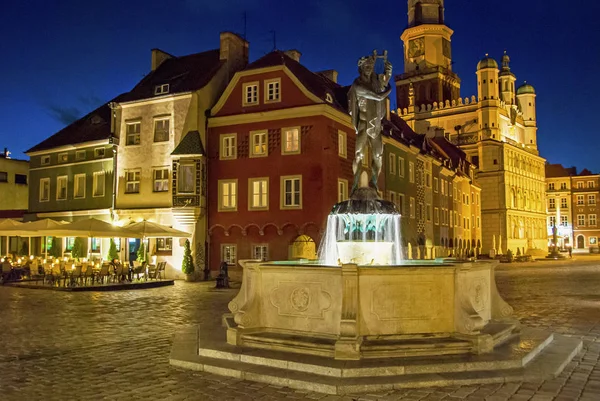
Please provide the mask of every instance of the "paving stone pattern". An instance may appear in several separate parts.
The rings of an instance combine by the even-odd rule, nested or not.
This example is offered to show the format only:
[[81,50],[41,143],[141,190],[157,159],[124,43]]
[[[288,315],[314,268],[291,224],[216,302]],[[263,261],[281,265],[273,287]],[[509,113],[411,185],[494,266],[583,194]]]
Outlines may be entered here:
[[221,331],[220,317],[236,290],[214,290],[214,284],[177,282],[175,286],[145,290],[102,293],[67,293],[4,287],[0,287],[0,400],[241,400],[437,400],[454,401],[469,400],[600,401],[600,261],[554,264],[542,262],[499,267],[497,274],[499,291],[515,309],[515,314],[524,324],[582,338],[585,348],[556,379],[537,383],[518,383],[389,391],[384,393],[337,396],[302,391],[172,368],[167,364],[173,335],[179,328],[192,324]]

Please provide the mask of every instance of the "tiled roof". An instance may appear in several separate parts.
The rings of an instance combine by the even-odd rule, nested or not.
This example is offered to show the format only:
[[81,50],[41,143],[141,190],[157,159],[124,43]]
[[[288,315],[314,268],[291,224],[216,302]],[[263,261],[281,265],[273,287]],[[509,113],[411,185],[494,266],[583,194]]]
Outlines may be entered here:
[[[100,140],[109,138],[111,134],[111,110],[107,102],[98,108],[85,116],[69,125],[43,141],[26,151],[25,153],[51,149],[63,146],[71,145]],[[120,101],[121,95],[110,102],[115,102]]]
[[200,133],[197,131],[189,131],[184,137],[171,154],[172,155],[205,155],[205,150],[200,137]]
[[562,177],[566,177],[573,176],[577,175],[576,167],[565,168],[560,164],[545,164],[545,174],[546,178]]
[[591,171],[586,168],[585,168],[577,175],[580,176],[586,176],[595,175],[595,174],[591,172]]
[[250,64],[245,68],[246,71],[256,69],[282,65],[286,66],[311,93],[323,100],[326,101],[326,95],[331,94],[333,101],[333,106],[347,113],[347,93],[350,87],[343,87],[322,75],[311,71],[298,62],[287,55],[283,51],[276,50],[264,56]]
[[220,49],[212,50],[180,57],[175,57],[165,60],[156,70],[152,71],[145,77],[129,92],[122,97],[121,102],[126,102],[151,98],[155,96],[155,87],[159,85],[169,84],[169,89],[168,94],[180,93],[192,91],[200,89],[208,83],[219,69],[224,62],[220,60]]

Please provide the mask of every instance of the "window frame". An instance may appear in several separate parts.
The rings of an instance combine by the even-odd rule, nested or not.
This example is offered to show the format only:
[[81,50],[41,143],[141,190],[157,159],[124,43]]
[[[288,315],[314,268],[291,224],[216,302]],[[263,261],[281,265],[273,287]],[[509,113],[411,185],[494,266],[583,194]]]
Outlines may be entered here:
[[[218,212],[234,212],[238,210],[238,204],[239,206],[238,197],[239,193],[238,188],[238,179],[224,179],[222,180],[218,180]],[[223,192],[224,185],[232,185],[235,190],[233,195],[234,202],[234,206],[224,206],[223,197]],[[230,193],[229,197],[233,196],[231,194]]]
[[414,197],[410,197],[409,200],[409,217],[413,219],[415,218],[415,199]]
[[58,154],[58,163],[60,164],[64,164],[69,162],[68,152],[63,152]]
[[[258,260],[259,258],[256,257],[256,250],[260,248],[261,249],[264,249],[264,254],[260,260],[265,261],[269,260],[269,247],[268,243],[261,243],[259,244],[252,244],[251,249],[252,255],[251,255],[254,260]],[[261,250],[261,254],[263,253],[262,250]]]
[[[86,197],[86,182],[87,178],[85,173],[81,173],[79,174],[75,174],[74,177],[73,199],[85,199]],[[81,187],[78,183],[78,179],[80,178],[83,177],[83,195],[81,196],[77,196],[78,190]]]
[[587,200],[587,204],[590,205],[596,205],[596,195],[594,194],[588,194]]
[[170,84],[168,83],[164,84],[160,84],[155,86],[154,95],[161,95],[168,94],[170,90]]
[[[302,175],[289,175],[285,176],[280,176],[280,208],[283,210],[301,210],[303,206],[302,197],[303,199]],[[295,180],[299,180],[299,188],[298,193],[299,203],[297,204],[286,204],[286,190],[285,185],[287,180],[294,182]],[[296,190],[292,189],[291,196],[295,197]]]
[[49,155],[42,155],[40,158],[40,165],[42,166],[49,165],[51,161],[51,156]]
[[[234,267],[237,263],[237,244],[225,243],[221,245],[221,260],[222,262],[226,262],[229,266],[233,265]],[[228,257],[227,259],[225,256],[225,250],[230,247],[229,253],[231,257],[231,250],[233,250],[233,261]]]
[[[97,172],[93,172],[93,180],[92,197],[104,197],[106,192],[105,190],[106,182],[106,175],[104,171],[101,171]],[[98,178],[96,178],[100,176],[103,176],[103,181],[104,181],[102,186],[98,185]],[[99,188],[101,188],[102,189],[101,194],[97,194]]]
[[[86,150],[77,150],[75,154],[75,161],[81,161],[86,160],[87,156],[87,154]],[[83,157],[80,156],[83,155]]]
[[[196,193],[196,166],[194,162],[188,161],[181,161],[178,166],[176,185],[177,194],[188,195]],[[185,167],[190,167],[193,169],[192,173],[192,177],[194,181],[193,188],[189,191],[184,191],[181,189],[180,180],[182,176],[183,178],[182,169]]]
[[[153,143],[157,144],[161,144],[170,141],[171,127],[171,120],[170,116],[166,116],[162,117],[154,117],[153,122]],[[160,123],[167,121],[166,138],[167,139],[161,140],[157,140],[157,124]]]
[[583,195],[577,195],[577,204],[578,206],[585,205],[585,196]]
[[[263,157],[267,157],[269,152],[268,151],[268,130],[255,130],[249,132],[250,138],[250,158]],[[264,152],[257,153],[255,148],[257,144],[256,138],[263,136],[264,138]]]
[[[44,178],[40,178],[39,193],[39,202],[49,202],[50,198],[51,185],[50,184],[50,180],[49,176]],[[46,198],[42,198],[43,192],[44,184],[47,184],[47,194]]]
[[348,180],[344,179],[338,178],[337,182],[338,184],[337,188],[338,202],[342,202],[345,201],[349,199],[348,194]]
[[[67,175],[63,175],[61,176],[57,176],[56,179],[56,200],[59,201],[66,201],[68,198],[68,177]],[[59,182],[61,181],[65,182],[64,183],[64,198],[59,198],[60,190],[60,186]]]
[[[15,173],[14,176],[14,183],[17,185],[28,185],[28,176],[27,174],[23,174]],[[20,177],[24,177],[24,182],[20,182],[21,180],[17,178]],[[7,180],[8,182],[8,178],[7,176]]]
[[[173,238],[171,237],[157,237],[155,240],[156,254],[159,255],[172,255],[173,249]],[[158,245],[162,241],[163,244],[162,247]],[[169,244],[170,242],[170,246],[169,248]]]
[[[281,86],[281,78],[271,78],[273,79],[268,79],[264,80],[264,98],[263,100],[265,104],[277,103],[281,102],[282,95]],[[272,99],[269,99],[269,84],[277,84],[277,97]]]
[[[592,214],[588,214],[588,226],[596,226],[597,224],[597,214],[593,213]],[[591,221],[593,220],[593,222]],[[593,219],[592,218],[593,216]]]
[[[141,120],[137,120],[135,121],[129,121],[125,122],[125,146],[140,146],[141,144]],[[129,131],[129,127],[132,126],[138,126],[140,131],[131,133]],[[129,140],[130,136],[136,137],[137,135],[137,144],[135,140],[131,144]]]
[[[168,166],[162,166],[158,167],[154,167],[152,172],[153,184],[153,193],[160,193],[169,192],[170,186],[170,178],[171,178]],[[161,190],[157,190],[157,183],[159,180],[163,186],[166,180],[166,189]],[[161,178],[157,179],[156,173],[161,171]],[[164,177],[164,171],[166,171],[166,177]]]
[[403,157],[398,157],[397,168],[398,166],[398,176],[403,178],[405,176],[404,159]]
[[411,183],[415,183],[415,167],[414,162],[409,161],[409,182]]
[[102,147],[100,147],[94,149],[94,158],[106,158],[106,148]]
[[395,154],[391,153],[389,153],[388,158],[388,163],[389,167],[388,170],[390,175],[395,175],[396,173],[396,158]]
[[[237,133],[229,133],[227,134],[221,134],[219,137],[220,144],[219,149],[220,160],[232,160],[237,159]],[[229,139],[233,139],[233,145],[225,146],[225,141]],[[226,152],[232,148],[232,153],[231,155]]]
[[[248,211],[262,211],[269,210],[269,177],[253,177],[248,179]],[[255,194],[254,189],[254,183],[265,183],[265,193],[260,192],[257,194]],[[254,203],[255,195],[258,195],[261,200],[264,196],[265,204],[263,205],[255,206]]]
[[[292,126],[290,127],[285,127],[281,129],[281,155],[295,155],[301,153],[301,126]],[[297,149],[288,151],[286,150],[288,142],[287,132],[297,130]]]
[[338,130],[338,156],[342,157],[343,158],[347,158],[347,136],[346,132],[342,130]]
[[[130,170],[125,170],[125,194],[139,194],[141,189],[141,169],[128,169]],[[134,183],[133,184],[137,183],[137,191],[129,191],[128,188],[130,183]],[[129,180],[129,174],[134,174],[134,178],[136,173],[137,175],[138,173],[138,179],[136,180]]]
[[[254,81],[250,82],[247,82],[242,84],[242,105],[245,106],[255,106],[259,104],[260,104],[260,89],[259,91],[260,82],[258,81]],[[256,99],[250,102],[247,101],[248,98],[247,93],[249,87],[254,87],[256,88],[256,92],[253,97]]]
[[577,217],[577,225],[580,227],[585,227],[585,214],[578,214]]

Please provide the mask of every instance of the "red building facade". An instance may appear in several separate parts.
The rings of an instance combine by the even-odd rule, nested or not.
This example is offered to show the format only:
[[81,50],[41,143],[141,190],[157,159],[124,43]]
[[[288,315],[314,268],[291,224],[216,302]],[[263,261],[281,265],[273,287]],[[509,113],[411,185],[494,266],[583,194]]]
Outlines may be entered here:
[[236,74],[218,102],[211,111],[207,138],[208,172],[209,262],[214,270],[222,260],[234,265],[239,259],[258,258],[269,260],[282,260],[300,258],[314,258],[329,213],[334,203],[348,198],[348,189],[352,182],[352,160],[354,152],[355,133],[346,110],[345,90],[335,82],[336,72],[313,73],[299,63],[299,52],[286,53],[275,51],[263,57]]

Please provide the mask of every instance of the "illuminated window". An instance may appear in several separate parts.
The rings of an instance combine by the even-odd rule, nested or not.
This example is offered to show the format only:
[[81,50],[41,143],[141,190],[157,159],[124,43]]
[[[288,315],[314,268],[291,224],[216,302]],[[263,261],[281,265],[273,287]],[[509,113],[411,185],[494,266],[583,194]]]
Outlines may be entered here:
[[81,198],[85,198],[86,174],[76,174],[74,177],[74,198],[78,199]]
[[596,195],[588,195],[588,205],[595,205],[596,203]]
[[164,142],[169,140],[169,118],[165,119],[158,119],[154,121],[154,142]]
[[221,138],[220,159],[235,159],[237,156],[237,134],[224,134],[219,138]]
[[595,226],[596,224],[596,214],[589,214],[588,217],[588,225],[591,226]]
[[139,193],[140,189],[140,177],[141,173],[140,170],[129,170],[131,171],[126,171],[125,176],[126,174],[126,184],[125,193]]
[[104,172],[94,172],[93,175],[93,197],[103,197],[105,193],[105,176]]
[[597,237],[593,236],[590,236],[588,240],[589,241],[589,245],[592,246],[598,245],[597,244]]
[[188,163],[181,163],[178,168],[177,187],[177,192],[183,194],[190,193],[194,193],[196,189],[196,169],[194,164]]
[[251,142],[251,157],[256,157],[267,156],[268,152],[268,135],[267,131],[262,131],[258,132],[250,132]]
[[219,211],[237,211],[237,180],[219,180]]
[[68,177],[66,176],[61,176],[57,177],[57,186],[56,199],[59,200],[66,200],[67,198],[67,187]]
[[582,181],[578,182],[577,183],[577,188],[579,189],[583,189],[584,187],[584,182]]
[[556,216],[550,216],[549,219],[549,226],[555,226],[556,224]]
[[153,192],[167,192],[169,189],[169,168],[158,168],[154,169],[153,176],[154,180],[153,185]]
[[169,93],[169,84],[163,84],[155,86],[155,90],[154,94],[157,95],[159,95]]
[[567,205],[567,198],[561,198],[561,208],[565,208],[569,207]]
[[252,246],[252,255],[253,259],[265,261],[268,260],[268,245],[266,244],[257,244]]
[[243,105],[245,106],[258,105],[258,82],[250,82],[252,83],[247,83],[243,85]]
[[132,123],[127,123],[126,126],[126,144],[127,146],[134,145],[139,145],[140,143],[141,122],[134,122]]
[[578,226],[585,226],[585,215],[583,214],[578,214],[577,217]]
[[49,201],[50,195],[49,197],[50,191],[50,179],[48,178],[44,178],[40,179],[40,187],[39,198],[40,202],[45,202]]
[[99,253],[100,251],[101,242],[100,238],[91,237],[91,252],[94,253]]
[[554,190],[555,188],[555,184],[553,183],[549,183],[548,185],[548,189],[550,190]]
[[280,94],[280,77],[275,79],[265,80],[265,103],[275,102],[279,102],[281,99]]
[[268,178],[249,178],[249,210],[268,210]]
[[237,260],[237,246],[232,244],[223,244],[221,247],[221,261],[225,262],[229,265],[235,265]]
[[587,188],[594,188],[594,182],[592,181],[587,181]]
[[344,201],[348,199],[348,181],[343,179],[338,179],[338,202],[340,202]]
[[555,199],[552,198],[548,200],[549,202],[549,209],[555,209]]
[[577,195],[577,205],[584,205],[584,195]]
[[300,130],[297,126],[292,128],[284,128],[282,131],[282,154],[296,154],[300,153]]
[[171,237],[167,237],[165,238],[157,238],[156,241],[156,249],[158,253],[165,254],[171,254],[172,252],[172,243],[173,241]]
[[560,225],[566,227],[568,224],[568,216],[562,215],[560,217]]
[[562,190],[567,189],[567,184],[564,182],[563,181],[560,185],[560,189]]
[[282,176],[281,179],[281,208],[285,209],[290,208],[298,209],[302,207],[302,183],[301,176]]
[[338,155],[341,157],[346,158],[347,156],[347,141],[346,134],[344,131],[338,130]]

